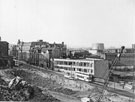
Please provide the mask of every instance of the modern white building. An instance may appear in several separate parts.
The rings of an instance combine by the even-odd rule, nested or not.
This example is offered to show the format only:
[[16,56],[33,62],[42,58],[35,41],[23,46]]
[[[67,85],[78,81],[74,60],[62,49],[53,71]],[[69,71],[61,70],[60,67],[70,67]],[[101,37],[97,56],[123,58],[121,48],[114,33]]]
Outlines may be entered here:
[[92,58],[94,59],[90,58],[92,59],[54,59],[54,70],[57,70],[63,72],[66,77],[75,78],[75,79],[79,79],[83,80],[88,81],[89,76],[95,76],[93,77],[103,78],[103,79],[105,78],[105,74],[108,73],[108,61],[100,59],[96,59]]

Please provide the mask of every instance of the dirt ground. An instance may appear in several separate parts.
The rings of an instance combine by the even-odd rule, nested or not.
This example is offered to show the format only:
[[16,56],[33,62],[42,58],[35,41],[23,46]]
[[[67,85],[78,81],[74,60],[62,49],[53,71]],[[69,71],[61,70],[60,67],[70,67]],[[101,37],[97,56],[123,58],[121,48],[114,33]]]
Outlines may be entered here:
[[[38,86],[42,91],[42,93],[38,92],[35,93],[37,93],[32,100],[28,100],[31,102],[40,102],[38,101],[43,102],[41,101],[46,102],[60,102],[58,101],[65,102],[81,102],[79,98],[73,97],[72,95],[76,93],[76,92],[66,88],[63,88],[60,84],[59,85],[56,81],[45,78],[42,77],[35,73],[35,71],[31,71],[29,72],[25,70],[19,70],[13,69],[15,70],[2,70],[0,73],[4,80],[8,80],[8,81],[12,79],[13,78],[15,77],[13,76],[18,76],[22,78],[24,79],[22,80],[24,80],[30,84],[34,86]],[[50,101],[45,101],[45,100],[49,100]]]
[[[97,88],[93,90],[83,91],[78,91],[70,90],[73,88],[67,89],[69,88],[65,88],[60,84],[59,84],[54,80],[49,79],[51,78],[44,78],[44,74],[39,74],[40,71],[36,70],[32,70],[28,69],[28,70],[21,68],[23,69],[16,69],[0,70],[0,76],[1,76],[0,80],[0,84],[6,85],[7,83],[5,82],[7,82],[16,76],[18,76],[22,78],[26,81],[33,86],[35,86],[39,88],[35,90],[37,91],[35,95],[29,102],[81,102],[81,98],[88,97],[90,95],[94,96],[92,97],[97,97],[100,93],[95,91],[100,91]],[[106,92],[105,97],[104,96],[102,102],[135,102],[130,100],[124,97],[122,97],[118,95]],[[3,78],[6,81],[4,82],[3,83]],[[1,93],[0,95],[1,97]]]
[[[2,74],[4,74],[4,76],[0,76],[0,101],[4,102],[3,101],[29,101],[29,102],[60,102],[60,100],[57,99],[52,96],[52,95],[49,94],[49,93],[43,94],[41,89],[35,86],[32,86],[32,89],[34,90],[31,96],[31,97],[26,97],[26,95],[23,94],[24,92],[26,92],[26,87],[25,88],[22,88],[18,90],[13,89],[12,90],[8,88],[8,82],[7,81],[5,81],[5,79],[7,80],[9,78],[6,76],[6,74],[4,74],[5,71],[4,72],[2,71],[3,73]],[[12,77],[14,77],[11,75]],[[6,77],[4,77],[5,75]],[[27,96],[28,96],[28,93]],[[8,73],[10,73],[8,72]],[[9,74],[8,74],[10,76]],[[10,79],[9,79],[10,80]]]

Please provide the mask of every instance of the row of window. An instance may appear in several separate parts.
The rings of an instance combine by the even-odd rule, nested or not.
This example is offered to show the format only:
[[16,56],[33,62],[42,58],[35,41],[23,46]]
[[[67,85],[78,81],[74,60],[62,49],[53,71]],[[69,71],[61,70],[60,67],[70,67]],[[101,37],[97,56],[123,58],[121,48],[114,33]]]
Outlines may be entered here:
[[85,78],[83,76],[77,75],[77,77],[81,78]]
[[93,73],[94,72],[93,69],[88,69],[76,68],[64,67],[55,66],[55,68],[64,69],[64,70],[75,71],[83,72],[88,73]]
[[61,65],[69,65],[82,66],[89,67],[93,67],[93,63],[83,62],[73,62],[61,61],[56,61],[56,64]]

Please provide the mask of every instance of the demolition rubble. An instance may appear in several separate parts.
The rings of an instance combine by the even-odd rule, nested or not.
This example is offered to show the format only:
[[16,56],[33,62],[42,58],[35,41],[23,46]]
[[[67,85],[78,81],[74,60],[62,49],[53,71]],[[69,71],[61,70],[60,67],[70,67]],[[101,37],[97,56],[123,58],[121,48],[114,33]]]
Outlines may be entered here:
[[[92,100],[94,101],[100,94],[100,88],[94,88],[83,83],[80,83],[72,80],[66,79],[63,80],[63,76],[62,78],[45,71],[36,70],[32,70],[23,68],[19,69],[15,69],[5,70],[0,71],[0,101],[20,101],[39,102],[92,102]],[[128,98],[121,96],[117,94],[111,93],[107,91],[105,91],[105,94],[102,100],[102,102],[132,102]]]
[[[1,77],[0,80],[0,101],[33,101],[31,102],[36,101],[34,102],[38,101],[53,102],[58,102],[60,101],[54,98],[50,95],[48,94],[44,95],[42,94],[42,90],[40,88],[33,86],[29,84],[21,78],[18,76],[16,76],[16,77],[12,79],[9,83],[6,83]],[[37,96],[39,100],[36,99],[36,95]]]

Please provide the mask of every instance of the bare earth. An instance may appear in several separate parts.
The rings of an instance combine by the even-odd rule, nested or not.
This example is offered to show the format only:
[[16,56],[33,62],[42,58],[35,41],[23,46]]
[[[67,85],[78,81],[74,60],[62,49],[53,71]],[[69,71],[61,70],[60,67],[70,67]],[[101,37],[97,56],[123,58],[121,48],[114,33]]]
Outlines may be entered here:
[[[22,68],[20,69],[16,68],[18,69],[0,70],[0,76],[7,82],[11,80],[11,79],[14,78],[14,74],[15,75],[19,76],[32,85],[35,86],[39,87],[42,91],[42,94],[46,95],[46,94],[50,95],[55,98],[59,100],[61,102],[81,102],[81,98],[88,97],[88,96],[96,93],[97,92],[93,93],[93,89],[86,91],[77,91],[70,87],[70,89],[67,88],[60,84],[56,81],[55,80],[51,80],[48,76],[48,79],[46,73],[43,72],[39,70],[34,69],[30,69]],[[105,102],[131,102],[129,98],[117,95],[112,93],[106,92],[105,96],[102,101]],[[38,97],[37,96],[37,100],[36,97],[32,100],[28,100],[31,102],[37,101]],[[39,100],[45,102],[45,97],[44,100]],[[49,102],[55,102],[50,100]],[[132,102],[135,102],[135,101],[132,100]],[[94,97],[96,97],[95,95]]]

